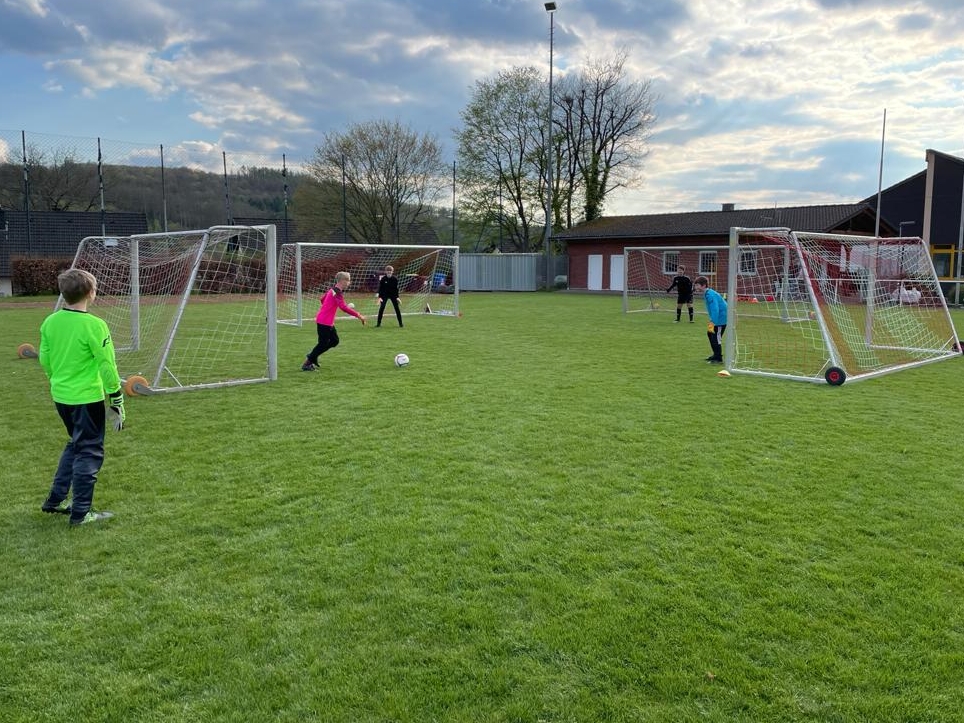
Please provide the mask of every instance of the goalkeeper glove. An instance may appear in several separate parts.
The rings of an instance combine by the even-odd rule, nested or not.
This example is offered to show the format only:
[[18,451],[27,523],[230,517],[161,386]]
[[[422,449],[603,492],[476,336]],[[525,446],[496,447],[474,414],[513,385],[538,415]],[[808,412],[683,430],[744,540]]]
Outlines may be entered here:
[[126,414],[124,404],[124,394],[122,389],[108,395],[109,400],[108,417],[115,431],[122,431],[126,418]]

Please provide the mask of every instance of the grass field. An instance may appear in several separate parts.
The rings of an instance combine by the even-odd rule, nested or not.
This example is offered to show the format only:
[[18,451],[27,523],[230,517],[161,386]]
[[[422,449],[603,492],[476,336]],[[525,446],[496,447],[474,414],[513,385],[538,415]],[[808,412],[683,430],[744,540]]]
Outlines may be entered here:
[[[118,516],[101,525],[69,530],[64,518],[39,513],[65,436],[36,361],[15,359],[16,344],[35,341],[46,309],[0,304],[2,488],[8,501],[0,534],[0,721],[17,721],[552,721],[960,721],[964,706],[964,480],[960,471],[962,359],[840,387],[737,376],[721,380],[709,364],[704,322],[673,324],[669,313],[623,315],[619,297],[543,294],[463,294],[464,319],[412,318],[399,330],[390,318],[380,330],[340,321],[341,346],[322,357],[320,372],[297,371],[314,338],[313,326],[280,329],[281,375],[278,382],[129,399],[127,430],[110,436],[94,503]],[[413,359],[408,369],[394,369],[392,357],[403,350]]]

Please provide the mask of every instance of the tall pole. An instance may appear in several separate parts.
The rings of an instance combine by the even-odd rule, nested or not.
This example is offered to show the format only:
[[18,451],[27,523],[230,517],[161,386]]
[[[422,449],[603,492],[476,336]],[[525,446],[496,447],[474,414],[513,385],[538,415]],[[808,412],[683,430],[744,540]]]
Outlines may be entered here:
[[104,193],[103,168],[102,161],[101,140],[98,136],[97,141],[97,162],[98,178],[100,201],[101,235],[106,237],[106,213]]
[[223,176],[225,195],[225,206],[227,221],[227,225],[233,225],[233,221],[231,209],[227,168],[226,157],[226,152],[222,150],[223,168]]
[[956,271],[955,278],[957,282],[955,289],[955,300],[957,304],[961,304],[961,284],[962,270],[964,270],[964,177],[962,177],[962,186],[961,205],[959,223],[959,233],[956,260]]
[[883,113],[883,119],[881,143],[881,150],[879,168],[878,189],[875,228],[875,237],[879,238],[880,234],[881,197],[882,195],[882,180],[884,157],[884,143],[886,124],[886,107]]
[[286,154],[282,153],[282,160],[283,195],[284,224],[284,228],[283,232],[282,243],[289,243],[288,225],[289,227],[289,210],[288,183],[286,161]]
[[23,162],[23,194],[24,208],[26,223],[26,232],[27,250],[28,254],[32,254],[31,233],[31,224],[30,183],[29,165],[25,137],[25,131],[21,130]]
[[342,211],[343,233],[343,243],[348,243],[347,212],[347,178],[346,159],[343,153],[341,158],[342,180]]
[[163,144],[160,144],[160,165],[161,187],[162,202],[163,224],[163,230],[166,234],[168,230],[167,200],[165,182],[165,168]]
[[550,17],[549,74],[548,96],[549,98],[547,118],[548,123],[545,152],[547,171],[546,214],[544,236],[545,266],[545,287],[547,291],[551,288],[551,246],[553,206],[553,155],[554,151],[552,140],[553,130],[552,126],[553,118],[553,56],[554,34],[554,13],[557,7],[555,2],[546,2],[544,6]]

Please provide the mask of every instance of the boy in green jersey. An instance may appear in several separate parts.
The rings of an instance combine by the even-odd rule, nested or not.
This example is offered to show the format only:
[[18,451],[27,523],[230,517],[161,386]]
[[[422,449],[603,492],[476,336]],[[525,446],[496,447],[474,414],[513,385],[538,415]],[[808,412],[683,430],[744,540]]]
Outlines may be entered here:
[[[108,412],[104,404],[106,396],[114,428],[119,431],[125,419],[123,391],[116,363],[114,349],[107,324],[86,310],[96,297],[97,279],[89,272],[79,269],[69,269],[58,276],[58,287],[66,305],[45,319],[40,329],[39,361],[50,382],[51,396],[70,439],[61,455],[48,498],[41,507],[43,512],[69,514],[71,526],[109,519],[113,514],[106,511],[95,511],[92,506],[95,481],[104,459],[104,441]],[[73,498],[68,505],[67,498],[72,490]]]

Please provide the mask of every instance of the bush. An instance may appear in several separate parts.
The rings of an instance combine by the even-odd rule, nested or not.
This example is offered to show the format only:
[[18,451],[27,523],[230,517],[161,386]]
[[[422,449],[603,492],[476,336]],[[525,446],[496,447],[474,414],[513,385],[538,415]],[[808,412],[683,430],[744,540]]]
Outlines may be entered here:
[[11,262],[11,285],[13,294],[29,296],[59,294],[57,277],[63,271],[71,267],[74,259],[67,257],[12,257]]

